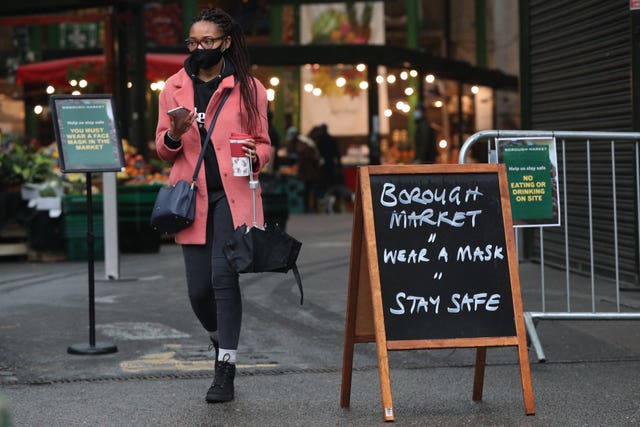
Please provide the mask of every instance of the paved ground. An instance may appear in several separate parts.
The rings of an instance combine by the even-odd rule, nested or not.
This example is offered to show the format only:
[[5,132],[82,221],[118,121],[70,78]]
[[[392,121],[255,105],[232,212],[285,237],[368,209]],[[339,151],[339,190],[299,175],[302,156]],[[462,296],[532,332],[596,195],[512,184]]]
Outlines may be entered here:
[[[15,426],[159,426],[383,426],[375,345],[356,344],[350,409],[339,406],[346,295],[350,247],[351,215],[296,215],[289,220],[288,231],[305,242],[299,263],[305,286],[305,305],[299,307],[297,290],[291,275],[266,274],[243,277],[244,312],[235,401],[220,405],[207,405],[203,397],[210,383],[212,364],[206,338],[190,310],[185,288],[181,252],[175,245],[167,244],[156,254],[121,255],[122,280],[105,282],[102,262],[96,263],[96,334],[98,342],[109,342],[118,346],[118,353],[98,356],[68,355],[66,349],[71,344],[88,343],[87,265],[83,262],[33,263],[0,260],[0,388]],[[466,349],[391,352],[389,358],[396,425],[503,425],[507,426],[640,425],[640,324],[636,321],[542,321],[537,329],[548,360],[539,364],[532,349],[529,354],[536,407],[535,416],[525,416],[515,348],[488,349],[483,402],[472,402],[474,350]],[[525,310],[540,311],[539,266],[522,262],[520,270]],[[562,306],[563,272],[545,269],[546,309]],[[583,277],[572,277],[574,306],[588,305],[590,281]],[[622,310],[640,312],[640,292],[622,292]],[[615,293],[606,289],[598,299],[599,310],[615,308]]]

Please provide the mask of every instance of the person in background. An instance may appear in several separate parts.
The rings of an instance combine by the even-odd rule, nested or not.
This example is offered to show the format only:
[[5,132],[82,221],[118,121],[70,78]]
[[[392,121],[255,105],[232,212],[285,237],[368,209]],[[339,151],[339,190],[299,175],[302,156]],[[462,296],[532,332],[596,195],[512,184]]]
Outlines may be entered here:
[[267,171],[273,173],[277,173],[279,168],[280,164],[278,156],[278,151],[280,147],[280,136],[272,121],[273,119],[273,112],[269,108],[267,113],[269,129],[268,132],[271,143],[272,150],[271,151],[271,160],[267,166]]
[[338,142],[336,138],[328,132],[328,126],[323,123],[316,128],[318,129],[316,139],[315,138],[320,155],[323,160],[322,169],[322,181],[326,189],[343,183],[341,159]]
[[315,143],[312,139],[300,133],[296,127],[288,127],[286,135],[287,148],[290,158],[294,159],[297,170],[297,177],[304,182],[304,190],[305,212],[311,212],[315,211],[317,202],[317,187],[320,176],[321,158]]
[[[252,135],[244,143],[243,150],[252,163],[255,172],[268,162],[271,152],[268,130],[266,89],[251,74],[243,32],[233,18],[221,9],[205,9],[193,19],[186,42],[190,54],[184,62],[184,67],[168,79],[159,98],[159,115],[156,133],[156,150],[161,159],[171,163],[170,180],[172,184],[181,179],[190,181],[203,144],[209,144],[197,181],[196,213],[193,225],[175,234],[175,241],[182,246],[188,292],[193,311],[208,334],[216,356],[214,381],[206,394],[206,402],[226,402],[234,399],[234,383],[237,351],[241,327],[242,305],[238,274],[233,271],[223,253],[224,244],[232,237],[235,228],[243,224],[252,224],[252,197],[247,176],[233,176],[229,138],[232,131]],[[231,92],[218,117],[210,140],[205,141],[209,125],[226,90]],[[181,105],[192,111],[183,117],[171,117],[167,111]],[[262,203],[256,204],[258,222],[263,223]]]
[[415,109],[414,116],[416,125],[415,132],[415,163],[435,163],[437,156],[436,137],[435,132],[426,116],[426,110],[423,104],[418,104]]

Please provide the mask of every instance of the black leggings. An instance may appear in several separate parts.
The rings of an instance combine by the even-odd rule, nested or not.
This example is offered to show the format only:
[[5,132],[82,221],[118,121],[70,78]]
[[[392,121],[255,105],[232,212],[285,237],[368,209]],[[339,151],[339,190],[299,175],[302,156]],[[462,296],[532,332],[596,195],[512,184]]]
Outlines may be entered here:
[[224,244],[231,238],[234,228],[230,210],[227,199],[223,191],[209,193],[209,205],[206,230],[207,236],[205,245],[183,245],[183,249],[189,297],[194,312],[204,328],[208,331],[218,331],[220,348],[233,350],[238,347],[242,315],[242,305],[238,274],[232,270],[223,253]]

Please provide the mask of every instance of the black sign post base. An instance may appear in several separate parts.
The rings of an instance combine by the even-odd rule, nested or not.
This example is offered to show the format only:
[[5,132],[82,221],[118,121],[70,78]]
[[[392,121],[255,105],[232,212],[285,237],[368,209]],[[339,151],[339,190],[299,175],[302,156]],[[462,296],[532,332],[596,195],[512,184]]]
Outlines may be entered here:
[[116,353],[118,350],[116,345],[108,343],[96,343],[95,345],[87,344],[75,344],[68,347],[67,351],[69,354],[82,355],[96,355]]
[[68,353],[78,355],[94,355],[114,353],[118,351],[116,345],[105,343],[100,343],[96,344],[95,335],[95,288],[94,265],[94,245],[93,222],[92,189],[91,172],[86,172],[86,179],[87,205],[87,224],[88,264],[89,322],[89,344],[75,344],[68,347]]

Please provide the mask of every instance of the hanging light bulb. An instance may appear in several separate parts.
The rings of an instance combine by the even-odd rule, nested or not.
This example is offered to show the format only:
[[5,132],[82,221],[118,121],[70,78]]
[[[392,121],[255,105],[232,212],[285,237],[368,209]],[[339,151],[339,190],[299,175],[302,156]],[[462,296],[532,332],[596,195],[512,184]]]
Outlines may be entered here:
[[361,90],[365,90],[368,89],[368,85],[369,86],[367,81],[361,81],[359,84],[359,86]]
[[346,79],[343,77],[338,77],[336,80],[336,86],[341,88],[345,86],[346,84]]
[[46,89],[46,93],[49,94],[53,94],[55,92],[55,88],[53,86],[49,85]]
[[275,76],[270,78],[270,84],[273,86],[278,86],[280,82],[278,77]]
[[433,83],[435,80],[435,76],[433,74],[429,74],[425,77],[425,81],[428,83]]

